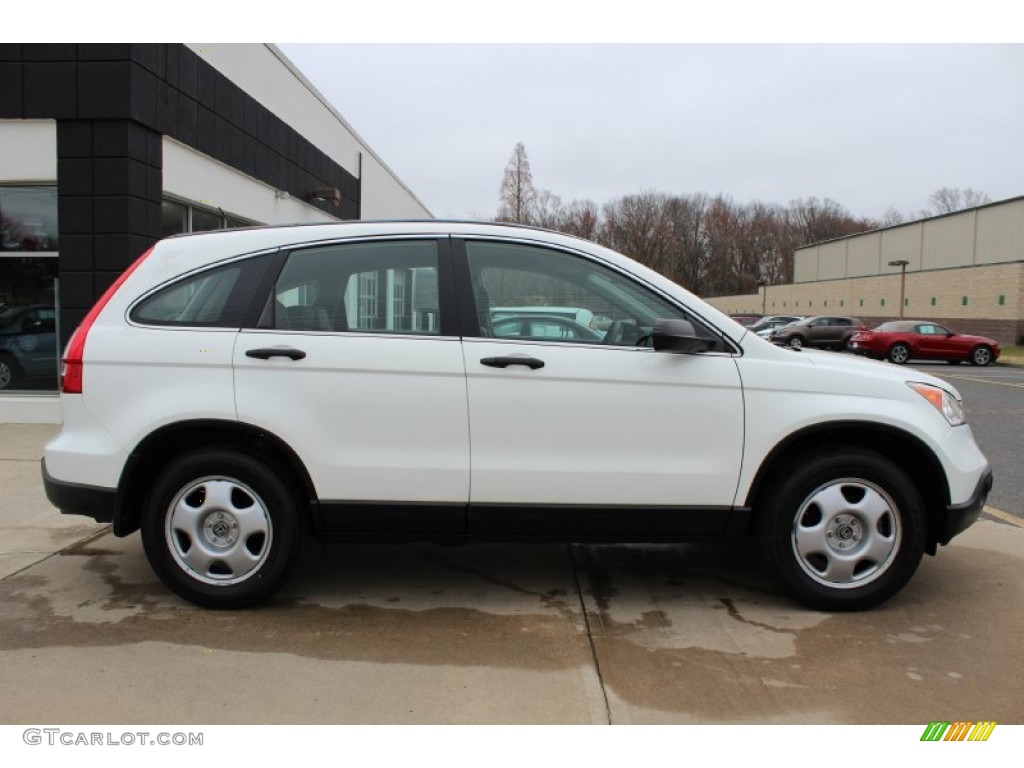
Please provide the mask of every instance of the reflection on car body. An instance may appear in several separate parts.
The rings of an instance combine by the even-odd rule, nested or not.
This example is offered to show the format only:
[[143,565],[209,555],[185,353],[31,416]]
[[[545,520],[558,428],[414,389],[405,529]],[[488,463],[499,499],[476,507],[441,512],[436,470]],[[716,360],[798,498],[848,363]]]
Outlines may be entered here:
[[564,317],[539,314],[537,315],[500,315],[492,323],[493,335],[498,338],[510,337],[531,338],[539,340],[600,342],[605,334],[598,332],[587,326]]

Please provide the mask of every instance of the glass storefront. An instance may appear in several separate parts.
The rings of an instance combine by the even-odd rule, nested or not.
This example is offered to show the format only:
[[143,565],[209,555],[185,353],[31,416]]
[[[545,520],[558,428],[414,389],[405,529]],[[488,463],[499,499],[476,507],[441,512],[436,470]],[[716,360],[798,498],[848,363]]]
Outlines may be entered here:
[[58,358],[56,297],[58,268],[57,190],[55,186],[1,186],[0,191],[0,392],[19,391],[56,391],[58,379]]
[[[59,246],[57,190],[55,185],[0,185],[0,394],[56,392],[59,380],[58,255]],[[165,198],[162,203],[163,237],[185,232],[248,226],[253,223],[233,216]]]

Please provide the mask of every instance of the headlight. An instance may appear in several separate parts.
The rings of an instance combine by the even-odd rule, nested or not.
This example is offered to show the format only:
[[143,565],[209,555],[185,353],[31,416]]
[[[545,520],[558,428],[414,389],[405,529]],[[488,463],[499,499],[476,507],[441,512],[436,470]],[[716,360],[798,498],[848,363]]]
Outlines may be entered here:
[[943,415],[951,426],[958,426],[964,424],[966,420],[961,402],[949,392],[938,387],[921,383],[907,382],[907,385],[924,398]]

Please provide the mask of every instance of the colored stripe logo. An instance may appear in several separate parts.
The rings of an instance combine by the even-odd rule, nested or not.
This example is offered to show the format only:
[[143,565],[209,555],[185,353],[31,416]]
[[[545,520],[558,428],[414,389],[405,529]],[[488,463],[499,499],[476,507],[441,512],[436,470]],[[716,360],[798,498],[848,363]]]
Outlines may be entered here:
[[931,721],[926,727],[920,741],[987,741],[997,723],[993,721]]

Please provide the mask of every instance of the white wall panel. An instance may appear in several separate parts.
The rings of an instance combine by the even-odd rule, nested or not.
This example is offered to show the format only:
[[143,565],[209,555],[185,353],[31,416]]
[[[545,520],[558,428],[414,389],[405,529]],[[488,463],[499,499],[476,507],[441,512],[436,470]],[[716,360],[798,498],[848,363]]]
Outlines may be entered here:
[[278,199],[275,189],[195,150],[165,136],[163,140],[163,191],[186,200],[262,223],[273,224],[338,221],[337,219],[304,202],[291,197]]
[[277,48],[271,45],[235,44],[190,44],[186,45],[352,174],[360,177],[360,154],[362,154],[362,218],[431,218],[430,212],[347,123],[336,110]]
[[56,122],[52,120],[0,120],[0,177],[4,182],[23,181],[39,182],[41,181],[52,182],[57,179],[57,151]]

